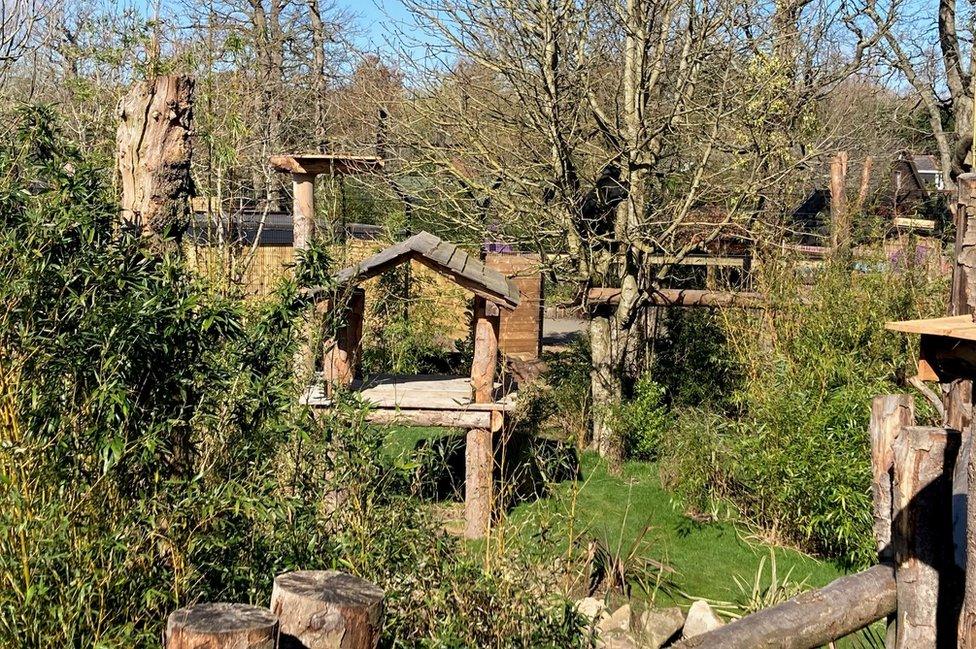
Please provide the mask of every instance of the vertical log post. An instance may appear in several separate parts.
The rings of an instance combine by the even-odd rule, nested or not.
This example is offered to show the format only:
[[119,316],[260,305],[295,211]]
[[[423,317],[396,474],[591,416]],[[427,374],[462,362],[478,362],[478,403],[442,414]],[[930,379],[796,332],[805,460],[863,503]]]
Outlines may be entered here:
[[894,453],[894,522],[892,530],[897,588],[897,638],[895,646],[899,649],[918,649],[951,647],[957,635],[958,613],[958,577],[953,560],[952,545],[951,478],[960,441],[959,432],[940,428],[909,426],[902,429]]
[[164,637],[165,649],[196,649],[203,647],[210,649],[274,649],[278,648],[279,630],[278,619],[270,609],[243,604],[219,603],[203,603],[180,609],[169,615]]
[[832,222],[831,237],[832,248],[835,254],[846,254],[850,247],[851,227],[846,195],[846,180],[848,161],[847,151],[841,151],[832,159],[830,167],[830,210]]
[[883,562],[892,560],[891,534],[893,517],[893,485],[894,451],[896,439],[903,427],[914,425],[914,399],[907,394],[877,396],[872,400],[869,427],[871,443],[872,483],[874,531],[879,558]]
[[117,131],[117,164],[120,176],[122,217],[150,240],[151,246],[176,252],[183,233],[190,222],[189,198],[193,190],[190,170],[191,152],[190,139],[194,90],[194,80],[186,76],[164,75],[149,81],[137,83],[120,102],[118,107],[119,125]]
[[382,626],[384,591],[372,583],[351,575],[332,570],[326,571],[296,571],[283,574],[275,577],[271,600],[271,611],[280,619],[281,649],[373,649],[377,646]]
[[[492,433],[491,429],[472,429],[467,433],[465,458],[466,464],[465,495],[465,537],[470,538],[483,538],[489,529],[492,511],[493,452]],[[471,382],[474,403],[493,403],[494,380],[498,353],[499,315],[497,305],[488,303],[484,298],[476,295],[474,303],[474,354],[471,373]]]
[[316,175],[309,173],[292,173],[293,193],[293,246],[295,250],[307,250],[315,235],[314,183]]
[[[882,395],[874,398],[872,402],[869,429],[871,445],[872,483],[874,530],[879,562],[891,565],[894,557],[892,542],[893,504],[893,478],[895,455],[895,445],[903,428],[914,424],[914,399],[908,395]],[[897,615],[888,615],[885,647],[895,647],[897,628]]]
[[327,393],[331,394],[336,387],[348,387],[354,381],[359,364],[365,305],[365,290],[357,287],[351,292],[347,305],[338,315],[340,319],[334,337],[324,342],[325,353],[323,367]]

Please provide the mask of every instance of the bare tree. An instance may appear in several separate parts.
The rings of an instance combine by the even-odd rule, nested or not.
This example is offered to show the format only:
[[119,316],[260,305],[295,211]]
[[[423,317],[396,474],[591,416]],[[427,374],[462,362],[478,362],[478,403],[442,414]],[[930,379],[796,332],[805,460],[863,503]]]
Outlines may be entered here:
[[[835,124],[813,132],[799,127],[831,89],[862,67],[864,55],[879,36],[853,29],[844,40],[821,24],[837,14],[818,2],[793,3],[773,34],[761,29],[765,5],[687,0],[497,0],[475,3],[462,0],[406,0],[415,20],[410,29],[424,31],[426,70],[416,79],[401,137],[412,145],[403,173],[435,168],[442,199],[454,208],[437,207],[438,217],[477,237],[498,226],[510,237],[538,249],[556,274],[579,282],[582,297],[590,286],[619,288],[617,301],[593,308],[590,326],[594,412],[593,444],[607,457],[619,457],[621,444],[611,416],[624,391],[625,363],[641,337],[640,315],[674,263],[733,229],[748,236],[766,209],[765,194],[824,150],[837,133]],[[493,224],[476,205],[490,197]],[[804,21],[823,27],[811,32]]]

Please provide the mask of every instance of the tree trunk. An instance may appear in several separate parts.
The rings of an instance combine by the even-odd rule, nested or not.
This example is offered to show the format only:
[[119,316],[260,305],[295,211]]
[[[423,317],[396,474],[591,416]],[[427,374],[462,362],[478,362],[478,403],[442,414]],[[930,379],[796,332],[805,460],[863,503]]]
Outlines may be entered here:
[[121,181],[123,218],[134,226],[155,245],[177,250],[182,235],[189,223],[189,198],[192,192],[190,134],[194,88],[194,81],[188,77],[169,75],[135,85],[119,105],[119,125],[117,133],[118,167]]
[[590,320],[591,373],[592,413],[592,434],[591,449],[595,450],[610,462],[612,467],[619,462],[621,455],[621,445],[617,434],[614,420],[622,398],[622,384],[620,368],[615,363],[615,335],[611,316],[596,313]]
[[165,649],[198,649],[204,647],[208,649],[277,649],[279,636],[278,618],[270,609],[243,604],[215,603],[203,603],[177,610],[169,616],[165,633]]
[[384,591],[373,584],[355,576],[331,570],[327,571],[299,571],[282,574],[275,578],[271,599],[271,610],[280,619],[281,649],[373,649],[377,646],[382,625]]

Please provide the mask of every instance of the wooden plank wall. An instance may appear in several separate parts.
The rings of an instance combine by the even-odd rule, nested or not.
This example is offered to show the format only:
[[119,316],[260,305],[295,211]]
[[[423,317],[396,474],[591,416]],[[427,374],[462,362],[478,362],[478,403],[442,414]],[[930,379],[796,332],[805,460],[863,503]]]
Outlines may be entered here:
[[489,253],[486,258],[486,265],[511,278],[519,289],[521,296],[521,304],[513,311],[501,309],[499,341],[499,348],[502,354],[524,360],[531,360],[539,358],[541,351],[544,297],[542,274],[539,269],[539,259],[537,255],[521,254]]

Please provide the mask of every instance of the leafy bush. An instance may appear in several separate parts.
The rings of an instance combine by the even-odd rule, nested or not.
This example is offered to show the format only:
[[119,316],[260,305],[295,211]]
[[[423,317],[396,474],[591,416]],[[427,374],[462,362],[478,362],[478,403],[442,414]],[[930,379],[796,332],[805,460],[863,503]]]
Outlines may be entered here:
[[[514,557],[489,564],[468,555],[460,542],[445,536],[408,494],[406,475],[382,459],[377,434],[365,426],[363,409],[344,402],[334,415],[314,420],[295,404],[292,333],[306,307],[294,282],[286,282],[275,297],[255,309],[221,297],[184,268],[179,259],[151,254],[116,221],[117,208],[99,174],[57,133],[47,110],[28,110],[19,115],[20,130],[0,144],[0,422],[0,646],[145,646],[157,643],[161,626],[170,610],[197,600],[267,602],[273,575],[294,568],[341,568],[373,580],[387,589],[389,618],[383,641],[385,646],[579,646],[582,638],[575,615],[547,586],[547,573]],[[324,257],[313,250],[296,270],[300,281],[320,280],[328,275]]]
[[653,380],[649,374],[639,380],[635,386],[633,400],[623,403],[617,414],[619,423],[617,429],[623,437],[626,457],[630,459],[648,461],[656,460],[661,442],[673,426],[673,417],[670,409],[665,402],[665,388]]
[[948,293],[942,280],[927,278],[920,268],[853,273],[840,263],[825,267],[811,287],[803,287],[791,273],[771,265],[763,279],[770,304],[765,312],[729,314],[726,326],[728,339],[744,379],[732,397],[742,415],[731,418],[700,409],[683,409],[677,429],[665,439],[661,468],[665,482],[680,491],[692,506],[705,510],[714,509],[716,500],[728,499],[753,523],[785,540],[857,567],[874,559],[871,531],[869,443],[867,432],[870,401],[874,396],[899,390],[898,382],[914,365],[909,339],[884,329],[885,321],[929,316],[944,311],[940,297]]

